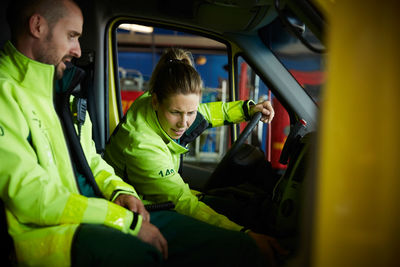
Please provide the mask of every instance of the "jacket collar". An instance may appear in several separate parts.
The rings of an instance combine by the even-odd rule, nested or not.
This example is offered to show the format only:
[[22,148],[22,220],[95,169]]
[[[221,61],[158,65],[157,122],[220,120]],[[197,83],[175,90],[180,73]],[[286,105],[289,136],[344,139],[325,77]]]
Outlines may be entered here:
[[37,94],[41,94],[48,97],[52,97],[53,93],[53,84],[55,68],[53,65],[45,64],[31,59],[27,57],[16,49],[13,44],[8,40],[4,46],[4,50],[7,56],[10,58],[14,65],[10,66],[7,70],[10,76],[25,88],[34,89],[33,93]]

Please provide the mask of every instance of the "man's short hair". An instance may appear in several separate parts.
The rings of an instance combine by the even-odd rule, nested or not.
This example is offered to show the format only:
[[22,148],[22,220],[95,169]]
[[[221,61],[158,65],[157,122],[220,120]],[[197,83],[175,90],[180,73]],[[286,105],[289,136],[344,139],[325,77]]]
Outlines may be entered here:
[[49,25],[50,29],[57,23],[57,21],[65,15],[65,7],[64,2],[73,0],[10,0],[7,10],[7,21],[9,25],[12,37],[14,37],[27,29],[30,17],[35,13],[39,14],[44,17],[47,21]]

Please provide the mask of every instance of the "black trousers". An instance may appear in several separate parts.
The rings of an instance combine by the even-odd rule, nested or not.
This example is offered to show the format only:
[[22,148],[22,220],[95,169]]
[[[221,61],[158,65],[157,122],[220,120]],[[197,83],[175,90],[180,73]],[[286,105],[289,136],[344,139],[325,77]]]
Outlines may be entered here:
[[151,222],[158,227],[168,242],[169,256],[168,260],[164,261],[160,252],[152,246],[139,240],[138,238],[101,225],[83,224],[76,233],[72,248],[72,266],[262,266],[262,260],[257,247],[252,239],[244,233],[222,229],[172,211],[151,212]]

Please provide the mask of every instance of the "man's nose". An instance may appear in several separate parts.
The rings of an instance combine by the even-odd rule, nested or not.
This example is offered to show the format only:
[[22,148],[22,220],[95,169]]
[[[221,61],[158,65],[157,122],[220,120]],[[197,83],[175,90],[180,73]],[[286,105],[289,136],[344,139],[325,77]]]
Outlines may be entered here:
[[81,49],[79,41],[76,41],[75,45],[72,47],[71,51],[70,51],[73,56],[77,58],[80,58],[81,56]]

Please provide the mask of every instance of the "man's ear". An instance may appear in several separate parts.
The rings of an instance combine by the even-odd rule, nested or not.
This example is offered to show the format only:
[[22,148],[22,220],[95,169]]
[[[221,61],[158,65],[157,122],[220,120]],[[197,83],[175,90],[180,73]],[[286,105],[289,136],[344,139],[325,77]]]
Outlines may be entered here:
[[154,93],[152,93],[152,106],[155,111],[157,111],[159,106],[159,101],[158,103],[157,95]]
[[30,17],[29,22],[29,26],[30,34],[36,38],[41,38],[45,33],[46,35],[47,27],[47,23],[43,16],[42,16],[38,14],[34,14]]

